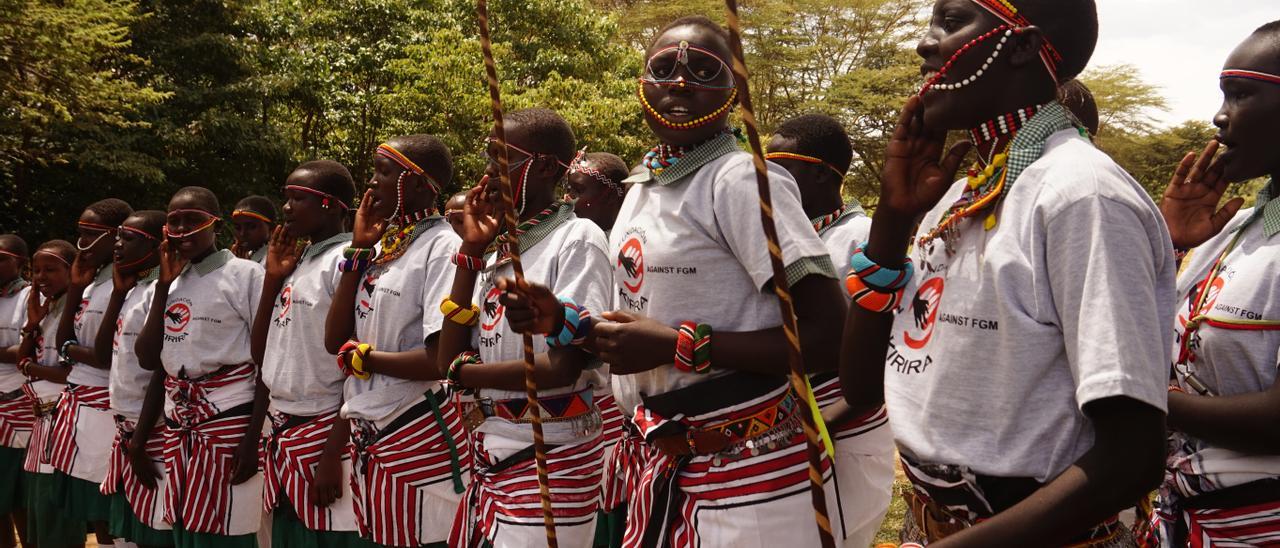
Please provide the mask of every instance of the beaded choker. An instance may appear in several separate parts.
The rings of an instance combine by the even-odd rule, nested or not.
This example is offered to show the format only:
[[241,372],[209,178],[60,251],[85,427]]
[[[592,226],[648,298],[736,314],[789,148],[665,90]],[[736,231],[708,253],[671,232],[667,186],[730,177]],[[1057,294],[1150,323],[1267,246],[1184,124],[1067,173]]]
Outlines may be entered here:
[[992,142],[1002,136],[1015,134],[1029,120],[1035,115],[1039,107],[1031,106],[1003,115],[982,124],[970,130],[971,141],[976,145]]
[[406,227],[428,219],[435,213],[434,209],[426,209],[419,211],[395,216],[392,222],[393,226]]
[[[519,246],[522,253],[537,244],[563,222],[569,218],[573,210],[573,206],[565,202],[557,201],[531,218],[522,222],[516,227],[515,235],[519,242]],[[486,257],[497,252],[497,260],[494,264],[494,268],[501,266],[511,259],[511,244],[512,236],[504,230],[488,247],[485,253]]]
[[707,141],[696,145],[684,146],[678,146],[663,144],[658,144],[645,154],[642,163],[654,176],[658,176],[665,170],[674,166],[686,155],[702,146],[726,135],[732,134],[741,139],[737,129],[727,129]]
[[846,217],[853,215],[866,214],[863,209],[856,201],[853,203],[845,204],[830,214],[810,220],[814,227],[815,231],[821,235],[824,231],[833,226]]

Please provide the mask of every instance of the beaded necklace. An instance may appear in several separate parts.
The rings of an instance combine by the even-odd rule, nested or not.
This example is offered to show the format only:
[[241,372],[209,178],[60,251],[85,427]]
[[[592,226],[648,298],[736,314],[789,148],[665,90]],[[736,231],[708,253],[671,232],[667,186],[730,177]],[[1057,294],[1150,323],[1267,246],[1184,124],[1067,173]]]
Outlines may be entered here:
[[663,171],[676,165],[685,155],[709,142],[728,134],[733,134],[740,143],[742,136],[737,128],[727,128],[706,141],[695,145],[683,146],[668,145],[660,143],[645,154],[642,163],[654,176],[660,175]]
[[[515,237],[525,244],[520,237],[533,228],[543,223],[556,214],[564,203],[556,201],[533,217],[520,223],[515,230]],[[486,255],[496,252],[498,253],[498,263],[500,264],[510,259],[511,255],[510,248],[512,236],[507,230],[496,237],[494,242],[490,244],[486,250]]]
[[646,113],[651,117],[667,128],[681,130],[692,130],[712,123],[728,115],[736,103],[737,95],[737,88],[733,89],[725,103],[711,113],[688,122],[673,122],[669,120],[651,106],[644,94],[644,83],[638,87],[638,95]]
[[843,217],[848,208],[847,204],[842,206],[830,214],[813,220],[813,225],[816,232],[821,233],[827,228],[833,225]]
[[387,229],[381,240],[381,250],[378,256],[372,263],[378,265],[389,263],[397,259],[405,253],[413,242],[425,229],[429,222],[437,218],[432,215],[433,210],[425,210],[414,213],[398,216]]

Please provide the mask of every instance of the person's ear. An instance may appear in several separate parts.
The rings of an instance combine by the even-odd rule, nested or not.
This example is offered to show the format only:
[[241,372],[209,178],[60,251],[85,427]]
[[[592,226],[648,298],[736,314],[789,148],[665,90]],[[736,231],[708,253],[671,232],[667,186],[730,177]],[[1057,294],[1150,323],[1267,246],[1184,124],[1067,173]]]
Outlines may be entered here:
[[1029,26],[1015,30],[1009,42],[1004,46],[1011,50],[1007,52],[1010,65],[1016,68],[1021,68],[1030,63],[1038,64],[1041,62],[1039,57],[1045,38],[1042,29],[1036,26]]

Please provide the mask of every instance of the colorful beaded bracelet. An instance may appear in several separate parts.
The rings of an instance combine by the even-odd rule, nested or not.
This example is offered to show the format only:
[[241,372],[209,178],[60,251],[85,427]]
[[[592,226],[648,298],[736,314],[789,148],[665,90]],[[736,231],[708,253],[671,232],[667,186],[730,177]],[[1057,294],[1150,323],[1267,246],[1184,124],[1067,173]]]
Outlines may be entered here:
[[677,340],[674,365],[680,371],[702,374],[709,373],[711,366],[711,344],[712,328],[708,325],[687,321],[682,323],[677,330]]
[[445,317],[445,319],[461,326],[468,327],[474,326],[479,320],[480,309],[477,305],[473,304],[468,308],[464,308],[447,297],[440,303],[440,311]]
[[560,296],[559,300],[564,310],[564,319],[559,329],[546,337],[547,344],[552,347],[563,347],[573,345],[582,345],[590,331],[592,324],[592,318],[590,312],[584,307],[578,305],[568,298]]
[[854,303],[869,311],[879,313],[886,313],[893,312],[897,307],[903,296],[903,289],[887,292],[870,287],[866,283],[856,272],[851,272],[845,277],[846,289]]
[[373,260],[376,256],[376,250],[372,248],[349,247],[351,246],[344,248],[343,255],[344,258],[350,260]]
[[483,258],[461,253],[457,253],[452,256],[451,261],[453,264],[466,270],[473,271],[483,271],[485,264]]
[[371,266],[371,261],[364,259],[346,259],[338,262],[338,269],[340,272],[349,273],[354,272],[356,273],[363,272]]
[[877,264],[867,256],[863,247],[858,247],[850,260],[851,270],[869,287],[886,293],[902,289],[908,284],[914,274],[914,267],[912,262],[909,258],[904,260],[902,269],[896,270]]
[[[340,349],[337,355],[337,362],[341,371],[348,376],[354,376],[361,380],[368,380],[372,375],[365,370],[363,363],[373,349],[370,344],[349,340]],[[350,364],[347,363],[347,357],[350,353]]]
[[465,388],[460,379],[461,371],[464,366],[474,364],[482,363],[480,355],[474,351],[464,351],[454,358],[449,367],[446,373],[446,380],[460,388]]

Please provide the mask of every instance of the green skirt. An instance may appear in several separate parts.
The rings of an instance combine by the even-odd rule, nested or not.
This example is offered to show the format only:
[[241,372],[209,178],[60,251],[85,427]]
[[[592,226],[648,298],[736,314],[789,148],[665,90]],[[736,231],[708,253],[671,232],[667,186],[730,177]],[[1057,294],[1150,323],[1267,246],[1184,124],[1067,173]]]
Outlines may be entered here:
[[25,449],[5,447],[0,447],[0,515],[6,515],[26,507],[24,488],[24,477],[23,462],[25,458]]
[[59,484],[52,474],[25,473],[26,479],[28,538],[42,548],[53,548],[84,545],[88,532],[87,522],[72,519],[62,506],[62,501],[57,488]]
[[257,535],[253,533],[233,536],[185,531],[180,522],[173,524],[173,545],[179,548],[258,548]]
[[593,544],[593,548],[621,548],[626,522],[626,505],[624,504],[609,512],[599,511],[598,515],[596,532]]
[[286,499],[272,512],[272,548],[371,548],[373,544],[359,536],[358,532],[318,531],[307,528],[298,518],[296,512]]
[[71,519],[87,523],[100,521],[105,522],[111,518],[111,498],[100,493],[100,484],[76,478],[56,470],[52,475],[52,479],[55,496],[59,502],[63,512]]
[[111,503],[111,517],[109,521],[109,531],[113,536],[127,540],[141,546],[156,547],[174,546],[174,536],[172,531],[154,529],[143,523],[137,518],[125,495],[121,491],[110,497]]

